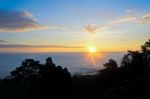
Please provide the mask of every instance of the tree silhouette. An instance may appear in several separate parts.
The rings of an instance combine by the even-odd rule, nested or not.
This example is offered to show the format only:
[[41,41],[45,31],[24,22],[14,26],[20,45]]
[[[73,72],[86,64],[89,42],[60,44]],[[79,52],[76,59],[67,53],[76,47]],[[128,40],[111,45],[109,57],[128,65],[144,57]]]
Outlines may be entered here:
[[63,68],[60,66],[56,66],[53,62],[51,57],[48,57],[46,60],[46,62],[42,67],[39,72],[40,76],[41,74],[41,79],[48,80],[61,80],[59,79],[63,80],[66,79],[70,79],[71,77],[70,73],[68,72],[67,68]]
[[144,63],[143,61],[144,65],[150,66],[150,39],[146,42],[145,43],[145,44],[141,46],[142,51],[143,55],[143,57]]
[[143,59],[142,56],[143,58],[143,54],[141,52],[137,51],[128,51],[128,54],[125,55],[122,60],[121,65],[124,66],[130,66],[128,65],[137,66],[142,66],[142,65],[143,61],[142,63]]
[[127,51],[129,52],[125,55],[124,56],[122,59],[121,64],[121,66],[125,66],[129,67],[130,66],[132,68],[137,69],[141,69],[141,68],[150,66],[150,41],[149,39],[146,43],[145,41],[145,44],[141,46],[141,51]]
[[141,48],[143,52],[150,51],[150,38],[149,40],[145,42],[145,44],[141,46]]
[[38,72],[39,72],[39,70],[41,67],[42,66],[39,61],[35,61],[32,59],[25,59],[27,60],[23,61],[21,66],[16,68],[16,70],[12,71],[11,74],[14,78],[14,79],[21,80],[26,80],[24,79],[29,80],[34,80],[39,78],[40,76]]
[[113,70],[118,68],[117,62],[115,60],[111,59],[109,59],[107,63],[106,63],[102,65],[106,68],[105,69]]
[[62,66],[56,66],[53,62],[51,57],[48,57],[46,60],[45,64],[40,64],[40,62],[32,59],[25,59],[25,61],[23,61],[21,66],[16,68],[16,69],[11,72],[12,77],[13,77],[12,81],[15,80],[20,81],[29,82],[31,87],[30,90],[32,90],[32,96],[36,99],[48,99],[55,96],[60,98],[60,96],[55,95],[58,94],[62,96],[65,96],[71,83],[71,74],[69,73],[67,68],[62,68]]
[[56,66],[53,62],[51,57],[49,57],[46,59],[46,63],[44,64],[40,64],[40,62],[38,61],[32,60],[34,59],[25,59],[25,61],[23,61],[21,66],[16,68],[15,70],[11,72],[11,74],[14,79],[21,80],[50,80],[55,82],[55,80],[63,80],[67,79],[67,80],[71,78],[71,76],[67,69],[68,68],[63,68],[60,66]]

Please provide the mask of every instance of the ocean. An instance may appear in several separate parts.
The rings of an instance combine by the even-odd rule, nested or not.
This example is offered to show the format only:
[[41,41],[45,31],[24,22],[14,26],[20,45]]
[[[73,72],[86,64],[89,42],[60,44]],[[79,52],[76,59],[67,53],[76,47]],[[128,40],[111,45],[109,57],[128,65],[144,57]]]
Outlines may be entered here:
[[17,67],[21,66],[22,61],[24,61],[26,59],[32,59],[40,61],[41,63],[45,63],[46,58],[48,57],[52,57],[54,63],[58,66],[67,67],[69,71],[72,75],[77,74],[82,74],[91,73],[103,68],[103,64],[107,62],[109,58],[115,59],[120,65],[121,58],[127,53],[123,52],[109,52],[95,53],[91,54],[87,53],[79,53],[75,52],[77,53],[0,53],[0,78],[3,78],[10,75],[10,72],[16,68]]

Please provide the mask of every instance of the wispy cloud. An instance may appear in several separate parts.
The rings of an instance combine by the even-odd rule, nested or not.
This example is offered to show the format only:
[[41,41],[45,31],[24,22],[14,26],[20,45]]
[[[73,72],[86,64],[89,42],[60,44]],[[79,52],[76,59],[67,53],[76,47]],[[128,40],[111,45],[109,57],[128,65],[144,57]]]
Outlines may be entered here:
[[145,24],[149,23],[150,21],[150,14],[146,14],[141,17],[141,18],[136,20],[136,23]]
[[88,32],[93,34],[96,33],[97,30],[101,30],[100,31],[109,29],[110,26],[106,25],[98,25],[100,26],[93,24],[89,24],[86,26],[84,26],[84,30]]
[[110,21],[104,24],[99,25],[95,24],[89,24],[83,27],[85,31],[86,30],[88,33],[95,34],[97,30],[102,31],[110,29],[110,28],[115,26],[116,25],[121,24],[119,25],[124,24],[130,24],[128,23],[136,25],[137,24],[145,24],[150,23],[150,14],[144,14],[146,15],[138,16],[133,16],[121,17]]
[[44,47],[49,48],[85,48],[82,46],[73,46],[59,45],[29,45],[15,44],[0,44],[0,48],[46,48]]
[[137,20],[136,17],[130,16],[126,17],[125,17],[114,20],[110,22],[110,24],[114,24],[125,23],[133,22]]
[[65,26],[57,25],[48,25],[48,28],[51,29],[64,30],[68,30],[69,28]]
[[23,12],[19,11],[3,10],[0,9],[0,31],[3,32],[22,32],[34,30],[39,30],[48,28],[48,26],[43,25],[39,24],[35,18],[33,17],[31,13],[25,11]]
[[141,24],[145,24],[150,22],[150,14],[144,14],[146,15],[138,16],[132,16],[124,17],[111,21],[110,24],[115,24],[124,23],[128,23]]

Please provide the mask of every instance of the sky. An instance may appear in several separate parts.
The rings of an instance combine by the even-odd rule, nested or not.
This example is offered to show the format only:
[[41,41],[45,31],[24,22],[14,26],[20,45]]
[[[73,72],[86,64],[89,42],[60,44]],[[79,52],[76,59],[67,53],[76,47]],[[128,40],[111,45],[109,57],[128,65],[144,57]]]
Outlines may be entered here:
[[115,51],[140,50],[140,46],[147,40],[150,38],[150,27],[149,29],[150,23],[150,0],[0,0],[0,52],[85,52],[90,47],[95,47],[99,52]]

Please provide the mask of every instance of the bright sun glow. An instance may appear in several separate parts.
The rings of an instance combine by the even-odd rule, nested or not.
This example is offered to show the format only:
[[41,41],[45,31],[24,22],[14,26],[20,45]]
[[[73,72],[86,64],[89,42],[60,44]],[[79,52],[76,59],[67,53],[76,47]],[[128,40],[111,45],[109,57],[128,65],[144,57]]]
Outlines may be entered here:
[[89,47],[88,49],[90,53],[92,53],[96,52],[96,48],[94,47]]

